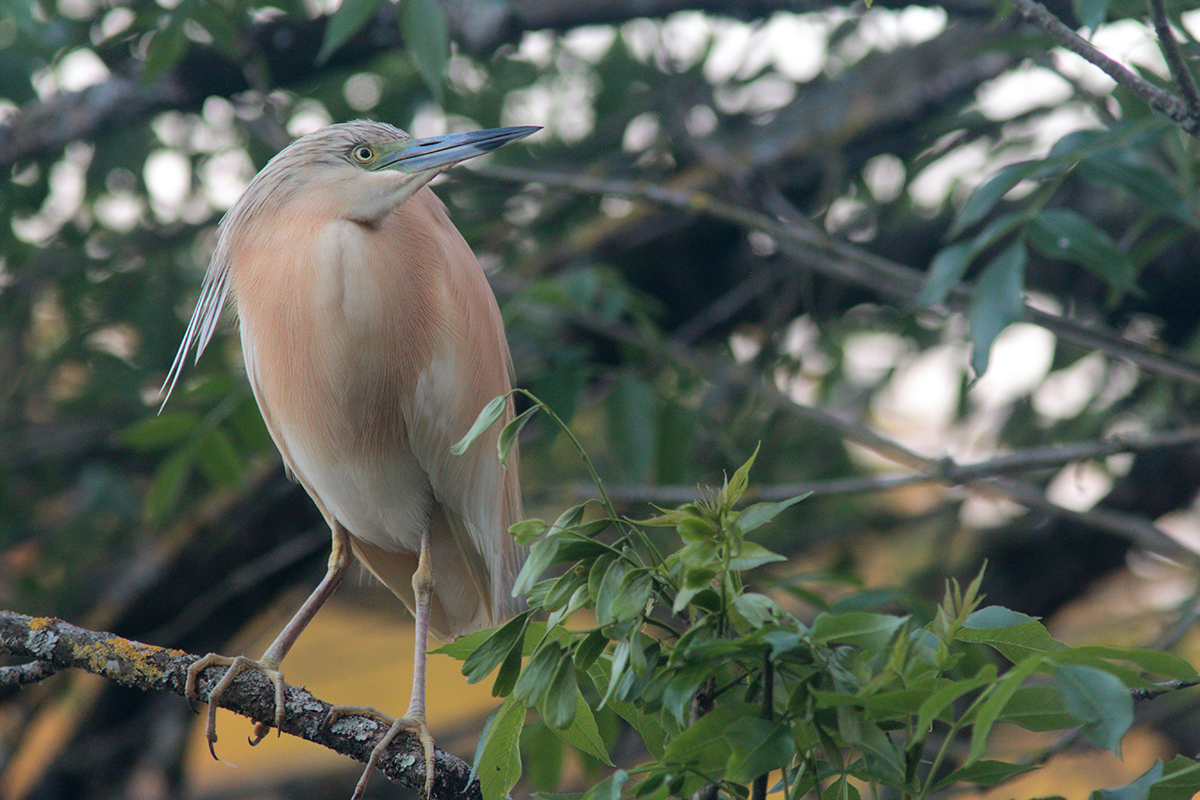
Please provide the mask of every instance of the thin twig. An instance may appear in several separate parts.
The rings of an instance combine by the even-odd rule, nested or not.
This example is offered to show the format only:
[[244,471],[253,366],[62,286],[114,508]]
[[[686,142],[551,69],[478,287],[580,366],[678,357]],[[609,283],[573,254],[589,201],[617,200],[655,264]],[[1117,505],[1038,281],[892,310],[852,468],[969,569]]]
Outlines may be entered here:
[[1173,79],[1179,90],[1193,117],[1200,117],[1200,91],[1193,76],[1186,63],[1172,29],[1162,0],[1148,0],[1151,17],[1163,55]]
[[1174,680],[1158,683],[1152,688],[1135,688],[1131,690],[1132,697],[1136,700],[1150,700],[1183,689],[1194,687],[1200,685],[1200,679],[1192,680]]
[[1194,136],[1200,136],[1200,117],[1178,97],[1152,84],[1093,46],[1064,24],[1044,6],[1035,0],[1011,0],[1012,4],[1025,17],[1046,33],[1058,44],[1075,53],[1103,71],[1120,85],[1142,98],[1154,108],[1172,120],[1188,133]]
[[[909,304],[916,298],[926,278],[918,271],[837,239],[813,227],[782,223],[773,217],[716,198],[703,191],[681,191],[641,181],[609,180],[578,174],[559,174],[514,167],[490,166],[473,170],[480,176],[507,182],[537,183],[582,194],[608,194],[644,200],[726,221],[747,229],[763,231],[782,245],[791,244],[809,254],[808,266],[844,282],[865,287],[894,303]],[[1026,319],[1083,348],[1096,349],[1115,357],[1124,359],[1149,372],[1200,386],[1200,364],[1180,353],[1131,341],[1104,327],[1048,313],[1025,304]],[[955,289],[947,297],[946,310],[958,310],[967,307],[969,292]]]
[[42,681],[62,671],[62,667],[43,661],[33,661],[28,663],[0,668],[0,687],[12,687],[28,685]]
[[[49,663],[56,669],[77,668],[142,691],[165,691],[184,696],[188,668],[199,657],[187,653],[139,643],[110,634],[83,629],[53,618],[35,618],[9,611],[0,611],[0,651]],[[332,706],[302,688],[286,687],[286,715],[281,730],[365,763],[375,745],[387,728],[375,720],[356,716],[344,718],[328,726],[325,722]],[[274,687],[264,674],[252,669],[241,674],[219,699],[219,705],[256,721],[274,724]],[[379,771],[398,782],[416,790],[425,788],[423,748],[416,736],[402,733],[378,764]],[[481,800],[479,781],[468,783],[471,767],[459,759],[440,750],[436,752],[436,769],[433,797],[442,800]],[[200,677],[199,700],[205,701],[223,671],[209,669]]]
[[[944,473],[957,467],[946,459],[925,457],[856,420],[847,419],[827,409],[798,403],[749,368],[729,365],[725,361],[713,366],[702,354],[671,341],[648,343],[641,331],[630,326],[608,324],[603,332],[619,340],[652,350],[665,348],[665,355],[677,365],[706,376],[714,382],[730,382],[759,391],[774,410],[808,419],[815,424],[838,432],[845,437],[927,477],[931,481],[945,482]],[[1198,554],[1166,534],[1143,517],[1102,508],[1080,511],[1065,508],[1048,499],[1042,488],[1026,482],[1001,476],[964,479],[960,484],[985,496],[1006,496],[1031,509],[1055,518],[1069,519],[1091,528],[1113,534],[1166,557],[1188,562],[1195,561]],[[792,485],[783,499],[804,493]]]
[[[1091,460],[1118,454],[1147,452],[1200,442],[1200,425],[1135,437],[1125,437],[1021,450],[978,462],[959,464],[950,459],[929,460],[937,468],[935,472],[907,472],[752,487],[748,496],[756,501],[779,501],[798,496],[827,497],[886,491],[913,485],[937,483],[959,485],[1004,475],[1059,468],[1072,462]],[[608,486],[609,498],[622,503],[682,504],[700,498],[698,487],[683,485],[613,485]],[[586,494],[590,486],[579,486],[573,489],[575,494]]]

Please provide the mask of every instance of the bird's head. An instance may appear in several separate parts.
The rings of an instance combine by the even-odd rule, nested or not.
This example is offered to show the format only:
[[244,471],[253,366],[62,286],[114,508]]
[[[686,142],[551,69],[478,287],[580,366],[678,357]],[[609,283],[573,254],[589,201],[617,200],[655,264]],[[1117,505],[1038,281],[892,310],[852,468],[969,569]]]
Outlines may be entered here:
[[438,174],[454,165],[528,136],[540,128],[533,126],[507,127],[416,139],[388,124],[362,120],[332,125],[298,139],[272,159],[247,190],[246,196],[267,194],[282,202],[325,203],[329,212],[371,227],[380,227],[390,214]]

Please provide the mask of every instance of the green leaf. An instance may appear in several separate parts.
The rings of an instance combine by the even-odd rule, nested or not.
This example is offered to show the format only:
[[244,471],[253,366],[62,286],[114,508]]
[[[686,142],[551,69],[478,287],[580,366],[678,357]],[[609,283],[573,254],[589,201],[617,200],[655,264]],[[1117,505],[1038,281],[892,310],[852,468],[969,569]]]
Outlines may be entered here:
[[501,464],[507,466],[511,454],[518,440],[520,432],[532,417],[541,409],[535,405],[527,409],[508,423],[503,427],[497,440],[498,453]]
[[548,537],[536,541],[531,548],[525,562],[514,581],[512,592],[513,597],[527,594],[543,573],[554,561],[560,544],[558,539]]
[[753,531],[772,520],[786,509],[810,496],[811,492],[801,494],[783,501],[754,504],[744,509],[737,517],[737,523],[745,534]]
[[714,674],[715,665],[707,661],[697,663],[693,663],[676,670],[670,675],[662,694],[662,702],[663,710],[674,717],[677,722],[684,724],[689,715],[693,696],[702,684]]
[[620,800],[623,786],[629,779],[629,774],[623,770],[618,769],[610,776],[593,787],[583,796],[583,800]]
[[325,29],[322,44],[316,59],[318,64],[324,64],[330,56],[344,45],[378,13],[386,0],[344,0],[329,19]]
[[[557,788],[562,780],[562,770],[566,748],[561,739],[546,724],[538,724],[526,729],[522,738],[521,748],[525,754],[536,753],[536,757],[523,759],[523,777],[535,791],[530,795],[537,800],[551,800],[546,790]],[[555,800],[580,800],[582,793],[564,797],[555,796]]]
[[1000,606],[988,606],[971,613],[963,623],[963,627],[975,630],[990,630],[1017,627],[1032,622],[1038,622],[1037,618]]
[[576,711],[582,700],[578,686],[573,661],[565,650],[559,645],[560,656],[550,681],[538,706],[539,712],[544,720],[552,729],[561,730],[570,726],[576,717]]
[[1127,254],[1117,247],[1111,238],[1091,221],[1077,213],[1066,209],[1045,209],[1032,220],[1027,231],[1029,243],[1049,258],[1069,261],[1081,265],[1115,287],[1126,290],[1136,289],[1134,267]]
[[884,647],[893,634],[909,620],[908,616],[897,616],[858,611],[851,611],[842,613],[822,613],[813,621],[813,644],[824,644],[830,642],[841,642],[861,645],[867,647]]
[[1046,654],[1064,650],[1066,646],[1053,639],[1043,625],[1031,617],[996,606],[978,610],[967,618],[957,638],[963,641],[986,644],[992,647],[1014,663],[1031,654]]
[[730,559],[728,567],[731,571],[743,571],[753,569],[764,564],[787,560],[784,556],[777,554],[754,542],[743,540],[734,557]]
[[196,462],[201,473],[214,486],[232,487],[237,485],[240,480],[243,466],[227,434],[221,428],[213,428],[197,443]]
[[613,695],[629,663],[631,655],[631,642],[627,639],[623,639],[615,645],[611,660],[609,672],[610,677],[605,694],[597,708],[603,708],[608,701]]
[[724,737],[725,730],[740,718],[755,717],[761,712],[756,705],[739,703],[715,708],[677,736],[666,746],[663,759],[668,763],[690,765],[695,769],[710,774],[718,774],[723,771],[732,751]]
[[1017,776],[1038,769],[1038,765],[1023,765],[994,760],[979,760],[955,770],[936,783],[930,790],[934,792],[959,784],[968,784],[985,787],[991,787]]
[[957,243],[942,250],[933,258],[924,286],[914,301],[914,305],[923,306],[940,305],[959,284],[967,271],[979,254],[991,247],[1024,221],[1023,215],[1015,213],[1007,213],[997,217],[970,241]]
[[1082,25],[1093,32],[1105,21],[1109,6],[1113,0],[1071,0],[1076,15]]
[[762,443],[758,443],[748,460],[736,470],[731,478],[726,481],[716,500],[717,507],[728,513],[740,499],[747,489],[749,472],[759,452]]
[[534,652],[518,679],[513,691],[513,696],[524,703],[529,708],[539,705],[557,676],[560,666],[564,661],[569,662],[570,658],[564,647],[557,641],[545,640]]
[[639,618],[645,611],[654,587],[654,582],[650,573],[645,570],[635,570],[626,574],[622,580],[616,594],[612,599],[610,612],[613,621],[625,621]]
[[761,775],[788,765],[795,752],[795,746],[788,723],[774,722],[752,717],[746,717],[734,721],[726,728],[724,735],[731,751],[725,770],[726,779],[739,784],[750,783]]
[[609,766],[613,765],[599,730],[594,714],[577,688],[574,693],[576,701],[573,723],[561,730],[550,725],[550,730],[563,741],[580,751],[588,754]]
[[191,475],[195,454],[192,447],[184,447],[167,458],[158,466],[146,495],[145,506],[145,515],[151,523],[161,523],[175,510]]
[[1164,765],[1163,776],[1150,792],[1150,800],[1192,800],[1200,790],[1200,764],[1191,758],[1176,756]]
[[585,502],[571,507],[562,512],[551,526],[548,535],[552,536],[560,532],[577,526],[582,520],[586,509],[587,503]]
[[997,671],[994,665],[987,664],[972,678],[953,682],[931,693],[921,704],[918,711],[917,735],[923,736],[929,732],[935,719],[939,719],[943,711],[963,696],[995,681]]
[[951,291],[960,283],[977,254],[975,248],[968,242],[959,242],[943,249],[936,254],[931,262],[923,287],[913,303],[919,306],[929,306],[940,305]]
[[1136,665],[1149,673],[1167,678],[1184,681],[1197,679],[1197,670],[1188,662],[1170,653],[1143,648],[1122,648],[1092,645],[1071,648],[1071,654],[1075,656],[1089,656],[1112,660],[1127,661]]
[[972,724],[971,741],[968,762],[977,761],[984,752],[991,729],[1024,680],[1040,667],[1045,657],[1041,655],[1033,655],[1017,663],[994,684],[989,695],[979,706]]
[[528,614],[520,614],[498,628],[474,650],[463,663],[461,670],[468,683],[472,684],[481,681],[506,659],[511,651],[516,650],[519,654],[526,623],[529,618]]
[[399,25],[407,51],[417,70],[430,90],[437,105],[443,105],[443,86],[449,54],[449,34],[444,12],[436,0],[401,0]]
[[548,525],[543,521],[539,519],[528,519],[510,526],[509,532],[513,537],[517,544],[522,545],[530,543],[548,530]]
[[760,628],[775,619],[781,612],[777,603],[765,595],[753,592],[745,592],[734,597],[733,605],[735,610],[754,628]]
[[617,620],[614,611],[614,606],[624,580],[629,570],[629,565],[622,559],[616,559],[609,566],[600,584],[596,597],[595,606],[597,622],[602,626],[608,625]]
[[525,708],[511,695],[490,715],[481,734],[474,761],[479,777],[484,800],[505,800],[521,776],[521,766],[519,743],[526,716]]
[[643,712],[634,702],[624,701],[612,701],[607,705],[615,713],[631,725],[638,733],[652,758],[659,760],[663,759],[666,737],[666,732],[658,716]]
[[1085,180],[1121,188],[1134,198],[1148,207],[1156,209],[1193,228],[1197,225],[1196,217],[1179,191],[1158,171],[1140,162],[1141,156],[1131,150],[1109,152],[1086,157],[1079,164],[1079,173]]
[[1127,687],[1118,679],[1108,672],[1093,667],[1065,664],[1058,667],[1054,676],[1055,685],[1060,689],[1067,712],[1089,725],[1083,730],[1088,739],[1098,746],[1109,750],[1120,758],[1121,752],[1121,741],[1133,722],[1133,702]]
[[155,32],[151,38],[147,48],[140,82],[147,84],[162,73],[178,64],[187,50],[189,42],[180,23],[174,15],[170,15],[166,26]]
[[172,447],[181,443],[190,437],[199,425],[199,417],[191,411],[174,411],[144,418],[124,429],[118,435],[118,441],[123,445],[139,452],[152,452]]
[[483,629],[466,635],[429,651],[430,653],[443,654],[460,661],[464,661],[471,656],[485,640],[494,634],[495,629]]
[[607,647],[609,640],[599,629],[593,631],[581,640],[576,648],[574,658],[577,669],[588,672]]
[[1136,780],[1126,786],[1113,789],[1101,789],[1094,794],[1100,800],[1147,800],[1151,795],[1151,791],[1155,783],[1162,777],[1164,766],[1161,761],[1156,761],[1154,765]]
[[1000,718],[1006,721],[1033,731],[1061,730],[1078,726],[1079,720],[1067,711],[1060,691],[1050,686],[1025,686],[1018,689],[1004,708]]
[[[455,455],[461,455],[475,440],[504,414],[508,399],[508,395],[501,395],[491,400],[480,412],[475,421],[465,436],[451,447],[451,452]],[[335,14],[340,13],[345,7],[344,3]]]
[[991,346],[997,337],[1008,325],[1021,319],[1023,315],[1023,289],[1024,271],[1027,255],[1024,245],[1018,242],[1004,249],[981,273],[974,286],[968,318],[973,348],[971,364],[976,376],[981,377],[987,370]]
[[521,648],[513,648],[508,654],[500,666],[491,690],[492,695],[496,697],[508,697],[515,687],[516,682],[519,678],[522,662],[522,655]]
[[947,236],[950,240],[956,238],[967,228],[983,220],[1003,197],[1022,180],[1032,175],[1042,166],[1040,162],[1027,161],[1012,164],[1003,168],[994,176],[975,190],[959,212]]
[[903,753],[898,745],[890,739],[880,726],[868,718],[845,706],[837,706],[838,730],[844,741],[878,757],[879,761],[877,767],[884,767],[881,777],[893,784],[903,779],[905,771]]

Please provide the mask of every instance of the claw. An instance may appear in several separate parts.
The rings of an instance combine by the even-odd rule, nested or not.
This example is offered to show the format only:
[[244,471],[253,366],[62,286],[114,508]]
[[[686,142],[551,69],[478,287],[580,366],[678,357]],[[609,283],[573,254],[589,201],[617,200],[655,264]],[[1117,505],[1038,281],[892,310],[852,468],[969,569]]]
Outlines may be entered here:
[[332,706],[324,724],[327,728],[339,719],[349,716],[360,716],[380,722],[388,726],[388,729],[372,750],[365,767],[354,790],[351,800],[359,800],[363,797],[369,778],[376,768],[380,759],[396,736],[402,731],[406,731],[417,736],[424,750],[425,774],[424,798],[430,800],[433,788],[435,747],[433,739],[423,719],[415,716],[392,717],[369,707],[347,706]]
[[[257,669],[272,681],[275,689],[275,729],[280,730],[286,714],[285,687],[282,673],[269,663],[253,661],[243,656],[231,658],[211,653],[195,661],[189,668],[185,688],[185,697],[195,711],[198,700],[198,682],[200,674],[210,666],[225,666],[226,670],[222,677],[209,693],[205,735],[213,758],[219,760],[215,752],[215,744],[218,739],[216,731],[216,711],[221,697],[229,688],[238,675],[249,669]],[[258,722],[255,726],[251,744],[256,744],[262,740],[271,726]]]

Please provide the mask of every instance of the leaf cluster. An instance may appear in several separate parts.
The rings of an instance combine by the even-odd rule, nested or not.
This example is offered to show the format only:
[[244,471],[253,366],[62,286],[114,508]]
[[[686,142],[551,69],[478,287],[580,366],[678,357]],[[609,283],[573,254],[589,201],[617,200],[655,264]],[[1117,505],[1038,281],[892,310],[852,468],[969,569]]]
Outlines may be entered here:
[[[1186,192],[1166,176],[1170,172],[1153,156],[1173,133],[1161,119],[1145,119],[1112,125],[1107,129],[1076,130],[1062,137],[1045,156],[1008,164],[979,186],[958,211],[946,237],[953,241],[934,256],[918,304],[942,304],[975,263],[983,262],[972,291],[968,314],[974,348],[972,367],[978,376],[987,370],[991,344],[1006,326],[1022,318],[1025,268],[1032,255],[1082,268],[1110,287],[1110,305],[1127,293],[1138,293],[1137,277],[1150,261],[1172,243],[1199,225],[1187,201]],[[1058,205],[1058,191],[1069,176],[1077,176],[1089,186],[1118,191],[1142,207],[1142,216],[1117,240],[1096,223],[1075,210]],[[997,211],[1004,197],[1022,184],[1032,187],[1032,194],[1009,210]]]
[[[1079,729],[1091,743],[1120,755],[1121,740],[1133,722],[1133,691],[1153,691],[1160,680],[1195,683],[1197,671],[1175,655],[1152,650],[1068,646],[1055,640],[1038,619],[997,606],[984,606],[978,577],[964,588],[952,580],[940,605],[931,610],[881,608],[867,592],[845,598],[806,619],[752,588],[747,573],[782,558],[748,537],[802,498],[744,506],[753,455],[712,496],[637,522],[617,517],[606,503],[574,505],[551,523],[531,519],[512,526],[512,535],[532,549],[513,591],[528,597],[529,609],[497,628],[473,634],[440,650],[463,661],[462,671],[470,683],[493,677],[493,694],[504,699],[481,737],[476,762],[487,800],[504,798],[521,775],[520,745],[528,711],[535,711],[553,736],[598,764],[612,765],[599,714],[613,714],[634,729],[651,760],[614,771],[583,795],[583,799],[690,796],[710,785],[728,797],[749,797],[748,785],[769,775],[785,797],[826,796],[858,798],[863,785],[918,799],[952,787],[993,786],[1038,766],[987,758],[989,736],[1001,722],[1036,731]],[[1134,797],[1189,797],[1200,785],[1200,763],[1177,757],[1127,789]],[[546,407],[535,404],[501,434],[501,452],[530,414]],[[647,532],[653,528],[673,528],[672,550],[660,546]],[[486,409],[460,451],[497,417]],[[546,759],[544,739],[532,758]]]

